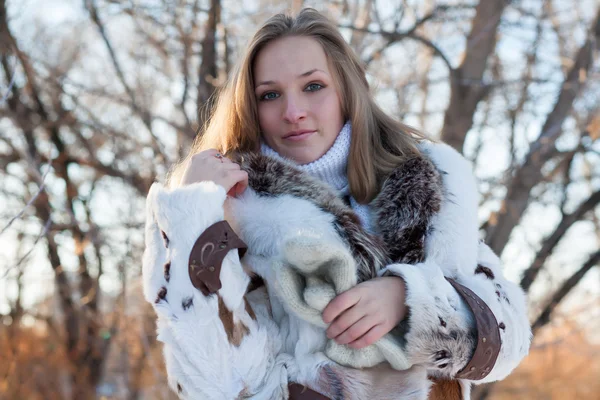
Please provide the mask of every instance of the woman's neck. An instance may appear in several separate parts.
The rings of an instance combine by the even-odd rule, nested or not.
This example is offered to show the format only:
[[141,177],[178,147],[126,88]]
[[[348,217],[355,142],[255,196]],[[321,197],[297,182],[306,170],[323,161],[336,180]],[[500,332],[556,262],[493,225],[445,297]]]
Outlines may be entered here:
[[[322,181],[343,194],[347,194],[348,190],[347,168],[351,136],[351,126],[350,122],[346,122],[342,128],[333,144],[325,154],[316,160],[310,163],[302,165],[296,165],[299,169],[306,172]],[[284,158],[262,141],[261,146],[262,154],[279,158]]]

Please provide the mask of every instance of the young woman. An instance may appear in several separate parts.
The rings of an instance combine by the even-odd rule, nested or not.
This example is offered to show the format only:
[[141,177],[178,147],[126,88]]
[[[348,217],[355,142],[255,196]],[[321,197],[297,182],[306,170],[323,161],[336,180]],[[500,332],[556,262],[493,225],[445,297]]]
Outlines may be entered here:
[[[468,395],[467,381],[484,382],[502,379],[510,373],[528,352],[530,335],[523,293],[518,287],[504,279],[496,257],[485,244],[477,242],[476,189],[469,165],[460,155],[445,145],[431,142],[424,135],[387,116],[374,101],[360,61],[332,23],[314,9],[304,9],[296,16],[277,15],[268,20],[255,34],[235,71],[222,91],[206,129],[194,144],[187,158],[177,165],[169,178],[169,187],[175,188],[203,181],[212,181],[224,188],[230,196],[240,196],[248,188],[248,174],[236,161],[235,154],[253,152],[288,160],[334,189],[354,210],[364,228],[376,236],[386,232],[372,202],[377,198],[386,179],[409,160],[420,157],[430,160],[442,173],[445,199],[441,202],[440,213],[449,216],[432,221],[416,240],[426,245],[425,260],[418,265],[396,264],[386,266],[375,278],[362,282],[333,299],[323,311],[327,337],[357,350],[371,345],[397,327],[401,327],[404,345],[413,362],[426,368],[428,375],[462,380],[463,398]],[[457,203],[465,212],[448,210]],[[490,332],[500,334],[498,341],[486,334]]]

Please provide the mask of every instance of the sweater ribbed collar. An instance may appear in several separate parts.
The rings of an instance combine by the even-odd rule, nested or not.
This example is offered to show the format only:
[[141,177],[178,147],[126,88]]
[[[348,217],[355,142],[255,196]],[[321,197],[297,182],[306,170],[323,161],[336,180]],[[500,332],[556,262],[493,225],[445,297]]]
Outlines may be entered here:
[[[349,121],[345,123],[333,144],[327,152],[318,159],[308,164],[298,165],[293,160],[286,159],[297,165],[300,170],[304,171],[324,182],[342,194],[347,194],[349,190],[347,175],[347,168],[351,137],[351,125]],[[285,159],[265,143],[261,142],[261,153],[276,158]]]
[[[349,121],[344,125],[330,149],[320,158],[310,163],[302,165],[298,165],[293,160],[289,160],[301,170],[306,172],[322,181],[337,191],[342,197],[350,194],[347,172],[348,160],[349,157],[352,129]],[[350,207],[355,211],[364,227],[372,233],[377,229],[372,224],[371,212],[368,205],[359,204],[352,196],[349,196]],[[261,153],[270,156],[280,159],[286,159],[262,141],[261,146]]]

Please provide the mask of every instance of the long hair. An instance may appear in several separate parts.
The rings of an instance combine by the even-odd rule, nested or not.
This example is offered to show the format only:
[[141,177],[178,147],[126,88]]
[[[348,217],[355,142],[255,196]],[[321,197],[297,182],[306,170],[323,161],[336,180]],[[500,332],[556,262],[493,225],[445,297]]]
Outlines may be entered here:
[[177,185],[191,156],[205,149],[214,148],[225,154],[240,152],[255,152],[260,150],[260,131],[257,102],[254,90],[253,66],[257,55],[268,43],[284,37],[297,36],[314,38],[323,47],[332,71],[334,82],[339,94],[343,116],[353,124],[347,173],[351,194],[359,203],[368,203],[378,194],[383,178],[404,161],[418,155],[417,143],[426,138],[423,134],[388,116],[376,103],[371,93],[362,63],[332,22],[316,10],[306,7],[294,17],[286,14],[277,14],[270,18],[258,29],[229,79],[219,94],[211,116],[202,134],[197,137],[188,155],[174,167],[168,180],[171,186]]

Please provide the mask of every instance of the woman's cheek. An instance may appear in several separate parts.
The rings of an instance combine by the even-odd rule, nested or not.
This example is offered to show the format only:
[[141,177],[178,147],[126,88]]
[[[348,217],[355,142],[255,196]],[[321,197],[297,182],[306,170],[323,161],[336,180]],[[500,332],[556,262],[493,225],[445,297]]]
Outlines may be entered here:
[[259,123],[260,127],[262,131],[266,136],[270,136],[270,132],[272,132],[277,123],[276,110],[269,105],[265,104],[264,105],[260,104],[258,109]]
[[335,113],[339,112],[340,107],[338,98],[334,91],[327,91],[325,90],[320,91],[324,93],[319,93],[314,97],[313,103],[317,109],[322,113],[325,112],[328,114]]

